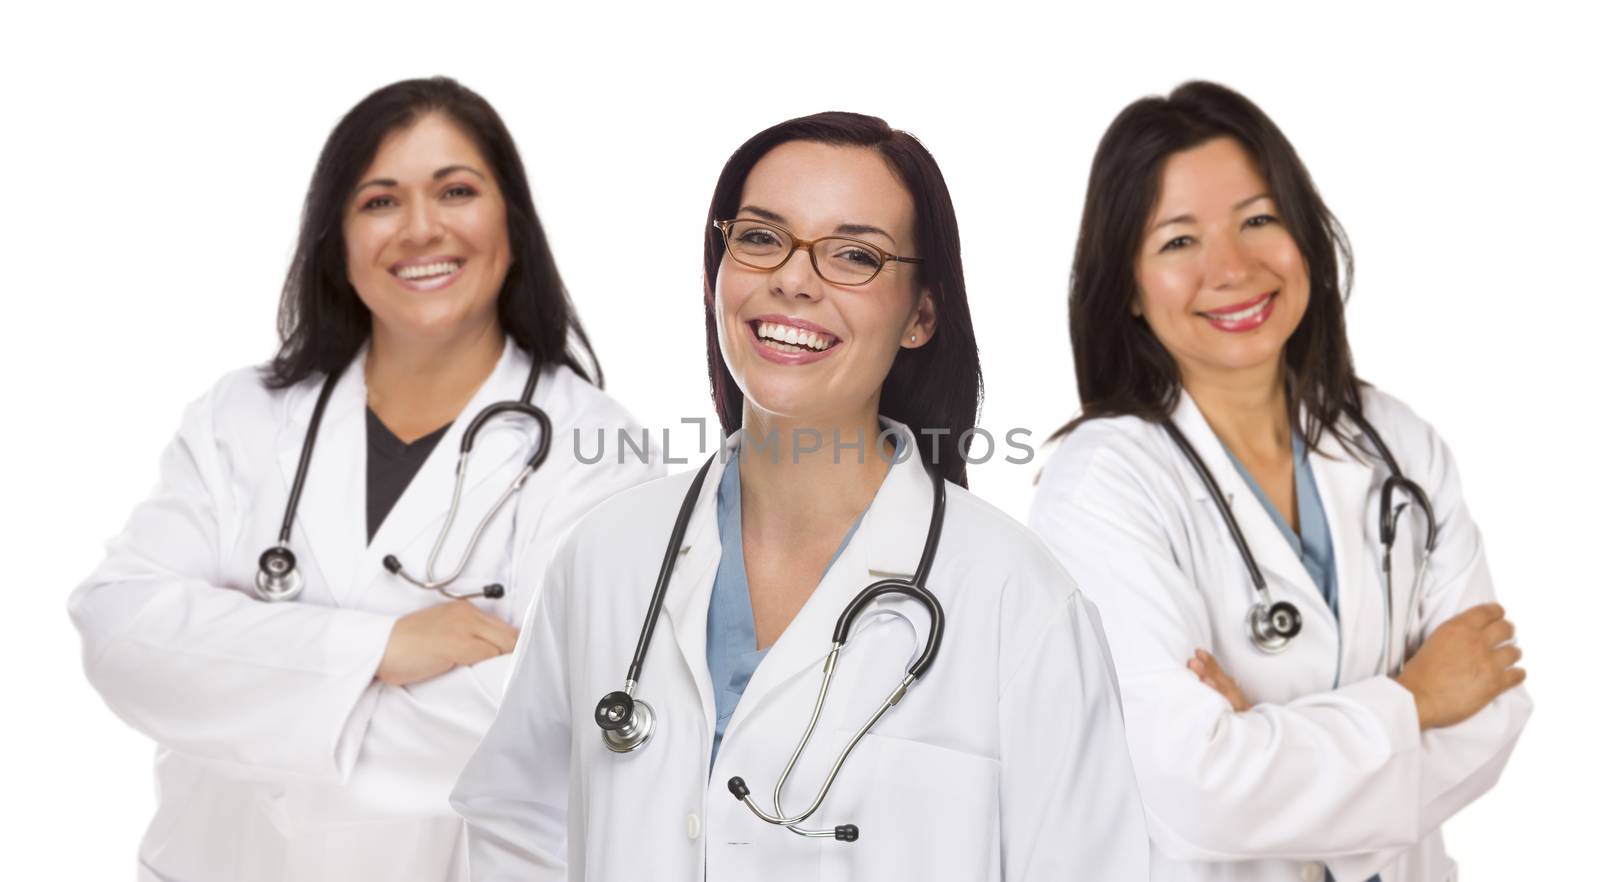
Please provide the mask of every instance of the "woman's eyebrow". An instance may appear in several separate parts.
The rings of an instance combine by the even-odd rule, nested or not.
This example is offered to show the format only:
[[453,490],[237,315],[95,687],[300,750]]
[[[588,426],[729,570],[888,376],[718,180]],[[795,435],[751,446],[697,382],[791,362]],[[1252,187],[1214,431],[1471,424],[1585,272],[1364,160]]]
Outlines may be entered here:
[[434,180],[439,180],[444,178],[459,171],[464,171],[472,174],[483,180],[488,181],[486,177],[476,169],[464,164],[455,164],[449,166],[443,167],[434,172],[433,176]]
[[1234,205],[1232,210],[1237,211],[1257,201],[1272,198],[1270,192],[1262,192],[1244,199]]
[[397,180],[386,178],[378,178],[369,180],[358,185],[352,193],[357,193],[366,188],[376,186],[393,187],[398,186]]
[[841,224],[835,227],[835,233],[845,235],[859,236],[865,234],[877,234],[895,243],[894,237],[881,228],[875,226],[862,224]]
[[742,214],[748,213],[769,221],[776,223],[787,223],[786,219],[781,215],[775,212],[756,206],[747,204],[741,207],[737,213]]
[[[897,240],[883,229],[873,225],[848,223],[836,225],[833,235],[857,236],[867,234],[874,234],[882,236],[891,242],[897,244]],[[749,214],[774,223],[787,224],[787,220],[779,213],[753,205],[746,204],[739,209],[738,214]]]
[[[434,180],[440,180],[458,171],[465,171],[487,181],[486,177],[479,171],[469,166],[461,164],[457,164],[439,168],[432,176]],[[374,186],[394,187],[398,186],[398,182],[391,178],[375,178],[361,183],[351,192],[356,193],[366,188]]]
[[[1184,214],[1165,219],[1151,227],[1152,232],[1168,225],[1184,223],[1196,223],[1195,217],[1191,214]],[[1232,206],[1232,211],[1238,211],[1257,201],[1272,198],[1272,194],[1268,192],[1262,192],[1243,199]]]

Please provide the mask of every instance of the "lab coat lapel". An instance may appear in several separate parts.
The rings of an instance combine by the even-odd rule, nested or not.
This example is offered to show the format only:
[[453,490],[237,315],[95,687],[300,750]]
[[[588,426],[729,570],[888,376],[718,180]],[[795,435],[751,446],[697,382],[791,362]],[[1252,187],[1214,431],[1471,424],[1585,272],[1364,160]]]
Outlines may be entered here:
[[[413,576],[421,577],[451,501],[463,436],[468,425],[483,409],[496,402],[519,399],[531,361],[509,338],[495,367],[445,433],[392,508],[369,545],[363,542],[362,562],[356,575],[359,585],[353,596],[357,601],[376,584],[399,579],[382,568],[383,557],[394,553]],[[483,425],[474,444],[459,511],[439,557],[436,577],[442,578],[455,568],[476,526],[512,480],[530,452],[537,430],[530,419],[515,415],[503,415]],[[510,503],[498,516],[513,517]],[[482,586],[463,585],[475,591]]]
[[[1375,517],[1368,517],[1368,504],[1376,474],[1374,465],[1363,456],[1353,456],[1328,434],[1310,459],[1332,538],[1338,596],[1341,643],[1341,680],[1349,680],[1352,673],[1363,677],[1376,671],[1382,648],[1371,639],[1382,632],[1382,588],[1365,553],[1369,542],[1377,544]],[[1341,429],[1359,438],[1359,429],[1345,421]]]
[[[753,674],[730,722],[730,732],[745,718],[760,712],[763,704],[779,695],[788,695],[797,676],[814,675],[802,688],[808,694],[820,681],[822,661],[830,649],[838,617],[855,595],[875,581],[891,577],[909,580],[914,573],[926,536],[933,496],[932,483],[919,458],[914,439],[904,425],[885,419],[884,424],[901,432],[902,442],[900,461],[892,466],[847,546]],[[856,620],[851,640],[873,625],[872,611],[886,603],[902,604],[898,598],[874,600]]]
[[[709,469],[698,495],[663,603],[663,610],[670,623],[674,641],[693,680],[700,699],[708,740],[715,727],[715,705],[707,657],[707,619],[716,570],[722,551],[716,516],[716,491],[725,468],[733,466],[729,451],[737,446],[739,432],[728,439]],[[643,552],[651,559],[664,552],[678,508],[675,502],[670,514],[664,515],[660,534],[640,538]],[[648,591],[654,587],[652,583],[641,587],[641,597],[648,599]],[[651,665],[647,660],[642,677],[648,678]],[[641,685],[641,695],[649,695],[649,685]]]
[[[309,591],[315,592],[319,581],[334,605],[351,606],[357,569],[365,547],[365,434],[364,425],[366,394],[363,369],[366,353],[364,348],[338,379],[320,422],[288,545],[301,560],[299,566],[307,578]],[[301,383],[288,403],[288,416],[278,437],[278,462],[286,497],[292,488],[307,431],[323,381]]]
[[[1224,447],[1189,394],[1184,391],[1172,418],[1211,472],[1233,514],[1267,582],[1274,601],[1289,600],[1307,617],[1320,616],[1330,628],[1334,626],[1333,614],[1304,566],[1295,554],[1270,514],[1241,477]],[[1208,505],[1213,502],[1199,476],[1178,450],[1174,449],[1184,481],[1194,499]],[[1231,542],[1218,514],[1222,541]]]

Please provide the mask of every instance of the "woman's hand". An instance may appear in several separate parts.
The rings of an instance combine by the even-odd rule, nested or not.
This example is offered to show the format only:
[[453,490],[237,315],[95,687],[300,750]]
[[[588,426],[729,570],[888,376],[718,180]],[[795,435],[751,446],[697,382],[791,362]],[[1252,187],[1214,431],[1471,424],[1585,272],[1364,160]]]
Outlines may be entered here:
[[1235,712],[1247,711],[1252,706],[1235,682],[1225,673],[1212,655],[1202,649],[1197,649],[1194,657],[1188,661],[1187,667],[1197,675],[1201,681],[1222,695],[1230,704]]
[[1513,665],[1523,656],[1521,650],[1510,642],[1514,636],[1514,627],[1499,604],[1489,603],[1470,608],[1442,624],[1429,636],[1395,679],[1413,694],[1422,730],[1450,726],[1469,718],[1503,692],[1525,681],[1526,671]]
[[395,625],[376,675],[377,679],[388,685],[402,686],[431,679],[459,666],[470,665],[510,652],[514,648],[518,634],[517,630],[503,621],[482,611],[466,600],[453,600],[404,616]]

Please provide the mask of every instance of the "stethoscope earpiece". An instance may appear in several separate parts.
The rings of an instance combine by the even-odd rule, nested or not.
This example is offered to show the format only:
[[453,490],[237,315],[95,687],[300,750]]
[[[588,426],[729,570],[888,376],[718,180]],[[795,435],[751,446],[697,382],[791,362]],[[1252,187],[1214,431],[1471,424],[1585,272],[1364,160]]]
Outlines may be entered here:
[[[542,409],[529,403],[533,387],[531,377],[522,401],[493,403],[475,416],[463,433],[451,502],[442,527],[429,555],[423,576],[419,577],[407,572],[398,557],[392,554],[383,558],[383,565],[390,573],[419,588],[435,591],[450,599],[495,598],[503,596],[503,586],[492,584],[477,592],[454,591],[449,587],[461,576],[485,531],[504,506],[517,494],[530,476],[542,465],[550,449],[551,421]],[[538,427],[538,442],[521,470],[485,514],[471,534],[457,564],[448,575],[438,576],[435,571],[436,564],[459,510],[467,475],[467,466],[478,431],[492,419],[503,414],[521,415],[532,419]]]
[[264,600],[272,602],[292,600],[302,592],[304,585],[303,578],[297,569],[295,556],[286,546],[278,545],[265,550],[258,559],[258,572],[255,579],[255,587],[258,595]]

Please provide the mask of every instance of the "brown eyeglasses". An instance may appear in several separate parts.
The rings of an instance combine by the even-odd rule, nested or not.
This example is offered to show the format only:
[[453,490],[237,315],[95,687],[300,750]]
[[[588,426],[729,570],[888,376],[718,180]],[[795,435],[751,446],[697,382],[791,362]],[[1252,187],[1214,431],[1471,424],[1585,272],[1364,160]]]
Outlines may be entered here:
[[857,286],[869,283],[891,262],[921,264],[923,259],[894,255],[871,243],[849,237],[831,236],[810,240],[801,239],[782,226],[767,221],[746,219],[716,220],[715,225],[722,233],[729,255],[737,262],[750,268],[769,271],[783,267],[797,249],[805,248],[817,275],[829,283],[845,286]]

